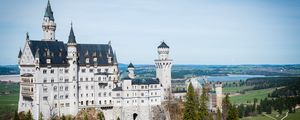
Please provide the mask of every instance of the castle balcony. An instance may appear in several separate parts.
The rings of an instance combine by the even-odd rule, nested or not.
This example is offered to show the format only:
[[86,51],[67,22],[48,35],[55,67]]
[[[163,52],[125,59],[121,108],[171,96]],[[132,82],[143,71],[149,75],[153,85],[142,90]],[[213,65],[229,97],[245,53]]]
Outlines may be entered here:
[[85,106],[87,105],[83,106],[79,106],[79,109],[94,108],[101,108],[102,110],[105,109],[112,109],[113,108],[113,104],[107,104],[103,105],[91,105]]

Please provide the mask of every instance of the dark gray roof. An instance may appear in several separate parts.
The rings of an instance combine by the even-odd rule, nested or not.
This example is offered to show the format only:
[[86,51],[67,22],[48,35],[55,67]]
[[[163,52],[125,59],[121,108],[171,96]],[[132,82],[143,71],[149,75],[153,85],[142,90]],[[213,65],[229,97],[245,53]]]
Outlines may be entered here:
[[122,87],[117,87],[113,89],[111,90],[113,91],[122,91]]
[[[117,59],[113,57],[112,47],[110,45],[106,44],[77,44],[77,50],[79,53],[79,64],[86,64],[85,61],[86,58],[89,58],[89,62],[90,64],[94,64],[93,58],[96,57],[97,59],[96,63],[99,65],[104,65],[113,64],[113,59]],[[108,63],[108,60],[110,56],[112,60],[112,63]]]
[[33,77],[33,75],[29,73],[24,73],[26,74],[22,74],[21,77]]
[[[67,51],[66,47],[64,43],[60,41],[36,41],[30,40],[29,42],[29,46],[34,57],[39,56],[40,65],[41,64],[46,64],[46,59],[49,58],[51,59],[51,64],[68,64],[66,56],[67,56]],[[38,55],[35,54],[39,53],[38,54]]]
[[44,17],[49,17],[50,20],[54,21],[53,12],[51,8],[50,1],[48,0],[48,2],[47,7],[45,12]]
[[133,79],[132,82],[133,85],[136,85],[147,84],[145,85],[150,84],[159,84],[159,80],[157,79]]
[[164,42],[163,42],[157,47],[160,48],[169,48],[169,46]]
[[133,64],[130,62],[130,65],[129,63],[128,68],[134,68]]
[[113,59],[114,57],[113,62],[114,64],[118,64],[118,63],[116,55],[116,51],[114,51],[114,55]]
[[74,34],[72,25],[71,23],[71,27],[69,36],[68,43],[76,43],[75,35]]
[[[67,44],[65,44],[61,41],[39,41],[29,40],[29,46],[34,57],[39,56],[40,65],[41,64],[46,64],[46,59],[49,58],[51,59],[51,64],[68,64],[67,57]],[[106,44],[77,44],[77,50],[79,58],[78,62],[80,66],[81,65],[89,64],[93,65],[95,64],[93,60],[96,56],[97,60],[96,63],[99,65],[108,65],[113,64],[113,60],[113,59],[117,59],[113,56],[112,48],[110,45]],[[108,60],[111,56],[112,62],[112,63],[108,63]],[[89,58],[89,63],[86,63],[86,58]],[[38,54],[38,55],[35,54],[39,53]]]
[[21,58],[22,54],[21,48],[19,51],[18,58]]

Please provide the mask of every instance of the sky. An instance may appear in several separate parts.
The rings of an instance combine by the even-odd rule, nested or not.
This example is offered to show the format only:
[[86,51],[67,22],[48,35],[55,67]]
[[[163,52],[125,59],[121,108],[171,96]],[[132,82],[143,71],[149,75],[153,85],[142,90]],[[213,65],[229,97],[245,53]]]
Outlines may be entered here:
[[[105,44],[111,41],[120,63],[149,64],[154,64],[154,59],[158,58],[157,47],[164,40],[170,47],[170,58],[174,60],[174,64],[300,64],[300,1],[292,0],[288,1],[276,0],[228,0],[224,1],[176,0],[65,0],[50,0],[56,24],[57,24],[56,37],[59,41],[67,42],[71,22],[72,22],[77,42],[82,43]],[[17,60],[18,51],[24,47],[26,35],[28,31],[31,40],[41,40],[43,36],[42,25],[42,21],[47,3],[47,0],[0,0],[0,65],[17,64]]]

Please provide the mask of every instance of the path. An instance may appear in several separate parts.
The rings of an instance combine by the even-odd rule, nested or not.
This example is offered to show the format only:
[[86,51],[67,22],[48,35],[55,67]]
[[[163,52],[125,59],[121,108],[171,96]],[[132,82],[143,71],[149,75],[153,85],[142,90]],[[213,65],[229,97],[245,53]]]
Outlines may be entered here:
[[288,115],[288,112],[286,112],[286,115],[280,120],[284,120]]
[[277,119],[264,113],[262,114],[272,119],[277,120]]

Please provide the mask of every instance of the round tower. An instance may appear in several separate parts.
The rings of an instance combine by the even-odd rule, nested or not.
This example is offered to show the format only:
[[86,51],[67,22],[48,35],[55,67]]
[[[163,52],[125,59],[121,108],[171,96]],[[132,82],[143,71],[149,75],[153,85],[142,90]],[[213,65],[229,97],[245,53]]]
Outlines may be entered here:
[[56,24],[54,21],[53,10],[52,12],[51,6],[49,0],[47,6],[47,7],[45,12],[43,20],[42,27],[44,34],[43,40],[48,41],[53,41],[55,40],[55,36]]
[[164,42],[163,42],[157,47],[158,51],[158,59],[155,60],[156,74],[156,76],[159,80],[163,90],[162,89],[163,93],[162,100],[164,101],[168,100],[171,95],[172,91],[171,90],[171,73],[172,61],[173,60],[169,59],[169,46]]
[[131,62],[128,66],[128,77],[132,79],[136,78],[135,77],[134,70],[135,69],[132,63]]

